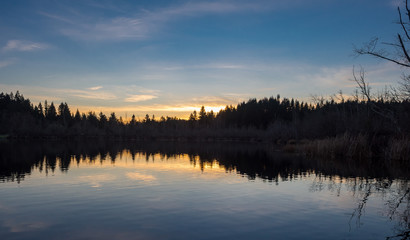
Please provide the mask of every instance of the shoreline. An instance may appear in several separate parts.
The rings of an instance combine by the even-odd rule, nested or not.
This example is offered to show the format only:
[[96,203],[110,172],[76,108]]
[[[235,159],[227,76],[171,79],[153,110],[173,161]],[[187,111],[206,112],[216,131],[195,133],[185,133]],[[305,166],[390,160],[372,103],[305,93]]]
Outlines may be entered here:
[[123,136],[92,136],[88,135],[76,136],[22,136],[0,135],[0,141],[30,141],[34,140],[47,141],[88,141],[93,140],[97,141],[118,142],[159,143],[223,143],[262,144],[284,152],[303,154],[308,158],[327,158],[331,159],[344,158],[360,160],[367,159],[379,159],[410,162],[410,137],[382,136],[375,136],[371,137],[363,134],[357,134],[355,135],[347,133],[331,137],[312,139],[290,139],[286,140],[270,138],[263,136],[257,137],[253,136],[233,137],[197,136],[141,136],[137,137]]

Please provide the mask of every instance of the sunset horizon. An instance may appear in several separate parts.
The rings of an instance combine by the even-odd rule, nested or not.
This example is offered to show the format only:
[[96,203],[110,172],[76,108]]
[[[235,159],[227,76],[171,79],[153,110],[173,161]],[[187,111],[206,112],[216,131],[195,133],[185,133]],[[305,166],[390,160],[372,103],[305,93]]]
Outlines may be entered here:
[[0,90],[7,93],[19,91],[35,105],[46,100],[55,104],[67,101],[72,111],[114,113],[126,119],[134,114],[142,119],[146,114],[187,118],[191,112],[205,106],[208,111],[221,109],[228,105],[236,105],[251,98],[260,99],[277,95],[309,102],[312,95],[328,97],[341,91],[347,96],[353,96],[356,86],[351,80],[353,67],[363,67],[374,92],[381,90],[386,86],[396,86],[401,76],[400,67],[372,58],[354,57],[353,49],[378,36],[384,41],[389,41],[399,27],[396,10],[402,1],[323,1],[319,0],[290,2],[284,1],[228,1],[187,1],[155,2],[105,1],[101,2],[91,1],[74,2],[62,1],[56,4],[46,2],[28,1],[16,3],[6,1],[2,3],[0,30],[4,33],[0,38]]
[[217,240],[282,239],[286,240],[409,239],[410,232],[410,0],[98,0],[5,0],[0,2],[0,147],[0,239],[27,240],[85,240]]

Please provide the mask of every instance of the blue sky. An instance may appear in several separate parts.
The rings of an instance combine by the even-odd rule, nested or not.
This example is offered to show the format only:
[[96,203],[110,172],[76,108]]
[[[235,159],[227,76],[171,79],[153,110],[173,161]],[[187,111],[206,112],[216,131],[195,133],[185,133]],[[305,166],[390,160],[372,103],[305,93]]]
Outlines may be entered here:
[[252,98],[259,98],[279,95],[309,101],[311,95],[329,96],[341,90],[347,95],[353,94],[355,86],[351,81],[353,66],[363,66],[374,90],[398,82],[404,69],[370,57],[353,57],[353,45],[358,46],[376,36],[389,43],[400,29],[397,23],[397,7],[403,1],[389,0],[287,0],[187,1],[12,1],[0,1],[0,91],[9,92],[18,90],[36,104],[41,101],[67,102],[72,110],[114,112],[122,116],[135,114],[141,118],[147,113],[158,116],[165,115],[184,117],[202,105],[215,110],[227,104],[234,104]]

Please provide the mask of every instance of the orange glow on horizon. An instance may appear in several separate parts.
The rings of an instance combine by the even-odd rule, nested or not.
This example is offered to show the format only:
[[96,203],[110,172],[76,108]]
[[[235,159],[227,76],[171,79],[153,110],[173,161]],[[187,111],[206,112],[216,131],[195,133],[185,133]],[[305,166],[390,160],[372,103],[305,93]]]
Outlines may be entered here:
[[[96,113],[97,115],[102,111],[107,117],[113,112],[116,114],[117,118],[122,117],[124,122],[129,122],[134,114],[137,120],[142,120],[147,113],[151,118],[154,114],[157,121],[163,116],[175,117],[186,120],[189,118],[190,114],[195,111],[199,114],[202,105],[190,106],[174,106],[160,105],[158,106],[145,106],[113,107],[82,106],[69,106],[73,115],[78,109],[81,114],[83,113],[86,114],[91,111]],[[216,115],[220,110],[225,109],[226,105],[212,105],[210,106],[205,106],[205,111],[208,112],[213,111]]]

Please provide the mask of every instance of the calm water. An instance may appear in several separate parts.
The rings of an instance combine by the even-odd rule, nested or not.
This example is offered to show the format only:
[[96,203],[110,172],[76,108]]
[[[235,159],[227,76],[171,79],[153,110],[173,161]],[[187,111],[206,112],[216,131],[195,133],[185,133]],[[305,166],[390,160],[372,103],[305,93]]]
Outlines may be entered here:
[[88,141],[84,142],[13,143],[7,142],[0,143],[0,239],[409,239],[410,220],[409,167],[390,163],[325,160],[307,160],[298,156],[285,154],[265,146],[245,144],[175,144],[169,143],[153,144]]

